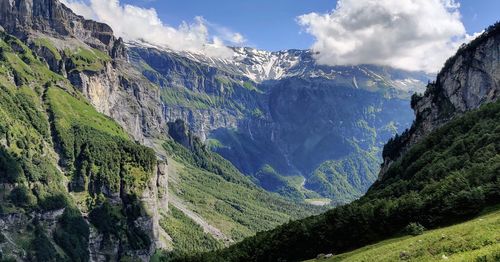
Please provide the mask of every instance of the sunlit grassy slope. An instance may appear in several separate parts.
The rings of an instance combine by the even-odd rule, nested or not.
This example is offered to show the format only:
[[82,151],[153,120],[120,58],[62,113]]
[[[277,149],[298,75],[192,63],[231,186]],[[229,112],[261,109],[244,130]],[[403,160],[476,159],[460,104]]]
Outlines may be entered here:
[[310,261],[323,261],[327,262],[346,261],[446,261],[500,261],[500,209],[496,210],[473,220],[460,224],[440,229],[428,231],[421,235],[413,237],[409,236],[387,240],[379,243],[361,248],[351,252],[334,256],[329,259],[318,259]]

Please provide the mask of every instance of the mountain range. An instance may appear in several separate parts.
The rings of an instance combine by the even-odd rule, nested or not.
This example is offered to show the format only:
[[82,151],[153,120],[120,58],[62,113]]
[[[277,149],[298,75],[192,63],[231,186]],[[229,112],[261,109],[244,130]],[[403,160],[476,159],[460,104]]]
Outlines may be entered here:
[[294,261],[311,258],[320,253],[343,252],[399,234],[409,224],[416,222],[430,229],[470,218],[498,202],[498,127],[499,54],[498,23],[462,49],[444,65],[437,77],[421,72],[412,72],[374,65],[327,66],[316,64],[315,53],[309,50],[264,51],[251,48],[231,47],[233,58],[216,58],[197,53],[175,51],[140,41],[126,42],[115,36],[110,26],[78,16],[57,0],[0,0],[0,167],[0,260],[33,261]]
[[[500,23],[491,26],[481,35],[468,44],[462,46],[445,64],[434,82],[429,83],[424,95],[413,95],[412,106],[416,114],[416,120],[408,130],[392,139],[384,147],[384,163],[378,178],[365,195],[353,202],[333,209],[323,214],[288,223],[270,231],[263,232],[223,250],[192,256],[174,261],[299,261],[318,257],[318,261],[356,261],[376,258],[367,257],[349,260],[350,256],[393,243],[392,248],[397,248],[398,241],[411,241],[410,252],[404,249],[390,249],[385,252],[399,252],[399,257],[376,254],[388,260],[418,260],[497,261],[499,257],[498,239],[493,236],[484,236],[480,241],[470,235],[480,228],[471,227],[471,232],[460,231],[454,239],[444,234],[432,240],[432,244],[424,246],[412,236],[421,234],[423,230],[444,227],[473,218],[484,212],[497,212],[500,201],[500,159],[499,130],[500,105],[498,98],[500,87]],[[403,238],[372,244],[398,236]],[[491,232],[498,232],[498,225],[490,227]]]
[[375,180],[381,158],[381,148],[390,137],[408,127],[414,117],[408,106],[411,94],[421,91],[431,76],[420,72],[410,72],[372,65],[350,66],[324,66],[316,64],[313,52],[305,50],[292,50],[277,52],[270,52],[247,48],[233,48],[235,55],[232,59],[213,58],[188,52],[177,52],[143,43],[128,43],[131,63],[152,82],[160,86],[160,96],[166,121],[181,119],[186,122],[192,132],[202,139],[210,148],[230,161],[243,173],[251,177],[266,190],[297,200],[324,199],[320,203],[343,203],[351,201],[362,195]]

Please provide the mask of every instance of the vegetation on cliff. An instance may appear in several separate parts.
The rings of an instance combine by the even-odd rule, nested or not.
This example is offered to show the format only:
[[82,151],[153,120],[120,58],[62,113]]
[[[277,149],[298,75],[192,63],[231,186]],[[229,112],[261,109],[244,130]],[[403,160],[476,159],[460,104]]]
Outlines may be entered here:
[[[147,185],[156,164],[156,157],[152,150],[132,142],[122,128],[109,118],[98,113],[62,76],[50,71],[45,63],[18,39],[7,34],[0,33],[0,140],[0,179],[2,184],[0,210],[2,218],[15,215],[27,220],[16,231],[6,230],[2,232],[13,244],[8,243],[2,258],[8,258],[14,254],[7,250],[16,250],[21,258],[39,261],[57,261],[62,260],[89,261],[89,227],[81,212],[88,212],[91,225],[104,235],[104,241],[118,241],[124,250],[122,255],[131,250],[148,249],[151,242],[148,235],[136,226],[135,221],[141,216],[147,216],[138,199]],[[120,202],[110,201],[117,196]],[[52,217],[52,212],[63,212]],[[43,214],[43,219],[32,214]],[[37,43],[47,46],[45,41]]]

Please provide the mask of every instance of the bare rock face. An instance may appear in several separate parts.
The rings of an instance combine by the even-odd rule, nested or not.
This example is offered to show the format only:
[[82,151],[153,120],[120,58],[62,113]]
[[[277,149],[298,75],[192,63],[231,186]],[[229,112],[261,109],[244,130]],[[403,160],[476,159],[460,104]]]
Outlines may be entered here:
[[[56,0],[0,0],[0,22],[7,32],[23,40],[27,39],[31,33],[36,32],[58,37],[73,37],[81,40],[90,46],[103,51],[108,51],[111,55],[113,49],[118,50],[120,45],[123,43],[114,37],[112,29],[108,25],[85,19],[75,14],[68,8]],[[120,52],[115,53],[120,55]]]
[[160,137],[166,134],[166,124],[162,116],[162,104],[159,100],[159,90],[154,86],[133,71],[126,62],[120,62],[115,68],[110,61],[101,72],[74,72],[69,74],[68,78],[74,86],[77,86],[99,112],[103,113],[113,118],[133,136],[135,140],[141,142],[146,137]]
[[168,121],[176,121],[177,119],[188,120],[189,129],[198,137],[203,141],[207,140],[211,131],[219,129],[236,129],[238,126],[238,122],[243,119],[243,115],[231,110],[226,110],[217,108],[195,109],[184,107],[164,105],[163,110],[164,118]]
[[467,45],[460,48],[456,55],[449,59],[437,77],[436,81],[429,84],[424,96],[413,96],[412,105],[416,115],[416,120],[411,128],[400,137],[388,144],[384,150],[384,162],[380,176],[382,176],[391,163],[424,137],[431,132],[442,126],[455,117],[459,116],[468,111],[476,109],[484,104],[497,101],[500,96],[500,23],[489,28],[485,33]]
[[169,130],[169,134],[173,139],[175,141],[179,143],[185,147],[189,149],[191,149],[194,147],[195,139],[194,135],[190,132],[189,128],[186,123],[182,120],[179,119],[174,122],[169,122],[168,124]]

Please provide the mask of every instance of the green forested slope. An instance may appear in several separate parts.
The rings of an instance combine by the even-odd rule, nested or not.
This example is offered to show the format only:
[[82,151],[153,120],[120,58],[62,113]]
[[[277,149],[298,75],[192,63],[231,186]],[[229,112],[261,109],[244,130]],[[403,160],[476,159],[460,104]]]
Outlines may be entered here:
[[[19,40],[2,32],[0,36],[0,109],[0,217],[6,221],[2,230],[2,259],[14,258],[41,261],[53,261],[60,260],[89,261],[89,227],[93,227],[104,237],[106,245],[118,243],[123,248],[118,255],[124,257],[131,255],[137,250],[149,249],[151,241],[148,235],[136,226],[135,219],[146,214],[137,200],[151,175],[157,158],[151,150],[131,142],[127,134],[112,120],[96,112],[74,88],[61,76],[54,73]],[[90,225],[85,222],[82,213],[88,213]],[[111,259],[113,251],[101,246],[103,253],[109,252]],[[6,218],[17,217],[15,224]]]
[[[180,254],[190,254],[222,248],[226,244],[235,243],[260,231],[271,229],[283,223],[322,211],[322,208],[302,203],[295,203],[277,195],[264,191],[243,175],[228,161],[207,149],[196,137],[189,149],[173,141],[169,141],[164,144],[165,149],[170,157],[169,162],[171,170],[169,174],[170,204],[168,213],[164,215],[162,226],[172,238],[174,252],[164,254],[164,258],[171,258]],[[223,234],[222,239],[215,240],[208,232],[204,233],[202,228],[191,219],[176,208],[181,203],[183,207],[191,210],[207,223],[219,230]]]
[[340,253],[384,239],[400,232],[410,223],[416,222],[430,228],[442,226],[472,218],[487,206],[500,203],[500,103],[491,103],[452,121],[431,134],[408,151],[406,155],[391,165],[386,175],[378,180],[364,197],[350,204],[336,208],[324,214],[297,221],[290,222],[271,231],[260,233],[253,237],[222,251],[194,258],[192,260],[221,261],[292,261],[316,257],[320,253]]
[[311,261],[315,261],[334,262],[339,261],[350,262],[373,261],[387,262],[404,260],[413,261],[474,261],[495,262],[500,260],[500,211],[497,210],[470,221],[456,225],[428,231],[416,236],[407,236],[391,239],[372,245],[361,248],[348,253],[336,255],[326,260],[324,256]]

